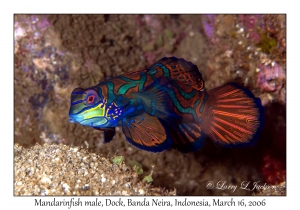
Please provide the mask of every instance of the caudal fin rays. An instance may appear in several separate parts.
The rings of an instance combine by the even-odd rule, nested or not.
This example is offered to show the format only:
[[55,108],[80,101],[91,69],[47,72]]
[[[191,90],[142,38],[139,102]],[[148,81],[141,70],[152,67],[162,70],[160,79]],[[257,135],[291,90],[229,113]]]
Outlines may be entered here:
[[209,99],[204,111],[205,115],[204,119],[203,128],[205,132],[214,142],[228,147],[243,146],[254,144],[262,128],[264,120],[263,119],[263,108],[261,104],[260,99],[255,97],[250,91],[233,83],[231,83],[208,91]]

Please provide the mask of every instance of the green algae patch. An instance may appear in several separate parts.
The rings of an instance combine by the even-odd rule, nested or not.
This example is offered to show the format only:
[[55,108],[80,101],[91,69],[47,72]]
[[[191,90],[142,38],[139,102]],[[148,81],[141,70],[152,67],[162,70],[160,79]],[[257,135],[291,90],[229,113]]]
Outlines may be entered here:
[[149,175],[144,177],[143,180],[144,182],[149,183],[153,182],[153,179],[151,174]]
[[117,165],[121,165],[123,163],[124,159],[124,157],[122,156],[117,156],[113,158],[112,162]]
[[257,47],[261,48],[262,51],[266,53],[270,53],[274,48],[277,45],[276,40],[268,36],[268,34],[264,34],[263,36],[262,34],[260,41],[257,45]]
[[136,173],[140,175],[144,173],[142,172],[144,172],[141,164],[134,160],[130,160],[129,163],[132,167]]

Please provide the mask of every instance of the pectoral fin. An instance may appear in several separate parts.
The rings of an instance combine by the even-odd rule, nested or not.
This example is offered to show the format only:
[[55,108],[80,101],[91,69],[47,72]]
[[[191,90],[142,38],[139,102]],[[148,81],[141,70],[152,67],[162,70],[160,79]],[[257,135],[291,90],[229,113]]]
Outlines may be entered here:
[[93,127],[98,130],[104,131],[104,143],[106,143],[110,142],[113,138],[116,132],[115,131],[115,127],[105,128],[99,128]]
[[172,144],[172,140],[169,136],[168,132],[163,126],[158,118],[150,115],[144,112],[143,114],[129,118],[123,120],[123,131],[125,135],[128,142],[137,147],[144,150],[152,152],[160,152],[166,150],[170,148]]

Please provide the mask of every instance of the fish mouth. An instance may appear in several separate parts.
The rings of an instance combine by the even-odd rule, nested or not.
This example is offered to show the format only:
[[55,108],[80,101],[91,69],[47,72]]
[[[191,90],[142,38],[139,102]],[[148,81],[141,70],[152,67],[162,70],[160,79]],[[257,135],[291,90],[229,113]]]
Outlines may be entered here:
[[71,123],[75,123],[75,119],[74,121],[73,117],[69,116],[69,122]]
[[81,117],[77,115],[75,115],[69,114],[69,122],[71,123],[75,123],[76,122],[80,123],[80,121],[83,121],[82,117]]

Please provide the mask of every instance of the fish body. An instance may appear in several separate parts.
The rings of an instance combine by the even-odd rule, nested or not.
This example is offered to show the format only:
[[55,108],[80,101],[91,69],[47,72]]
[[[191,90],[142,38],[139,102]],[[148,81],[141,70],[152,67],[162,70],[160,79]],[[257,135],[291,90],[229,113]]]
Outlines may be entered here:
[[182,152],[196,151],[202,147],[207,135],[217,144],[228,147],[246,146],[254,142],[260,132],[263,122],[263,108],[259,99],[254,97],[251,91],[232,83],[208,91],[204,90],[204,80],[196,65],[190,62],[174,57],[161,59],[150,66],[107,79],[92,87],[86,89],[76,88],[71,95],[71,105],[69,113],[69,120],[87,126],[104,131],[104,143],[112,140],[115,133],[115,126],[121,126],[128,142],[141,149],[153,152],[160,152],[170,148],[174,148]]

